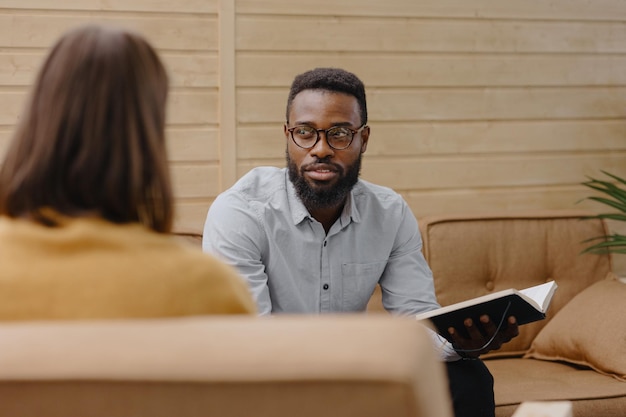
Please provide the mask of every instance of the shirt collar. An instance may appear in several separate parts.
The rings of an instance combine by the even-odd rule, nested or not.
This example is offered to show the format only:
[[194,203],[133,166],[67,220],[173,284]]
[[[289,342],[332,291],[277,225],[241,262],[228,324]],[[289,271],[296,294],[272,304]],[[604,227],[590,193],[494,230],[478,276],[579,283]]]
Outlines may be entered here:
[[355,197],[355,193],[358,189],[360,184],[358,181],[349,193],[347,200],[339,220],[342,228],[347,226],[351,221],[358,223],[360,222],[360,214],[356,202]]
[[289,180],[287,170],[285,179],[287,194],[287,198],[291,213],[293,222],[296,225],[300,223],[305,219],[311,217],[308,211],[300,199],[297,195],[295,188],[292,182]]

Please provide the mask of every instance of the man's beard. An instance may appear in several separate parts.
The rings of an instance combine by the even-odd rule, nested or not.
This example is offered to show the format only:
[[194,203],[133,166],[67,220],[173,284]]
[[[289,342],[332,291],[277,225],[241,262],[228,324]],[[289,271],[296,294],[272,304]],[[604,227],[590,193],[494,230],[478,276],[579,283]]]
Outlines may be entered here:
[[[357,183],[360,173],[362,154],[360,154],[357,160],[344,171],[341,167],[335,165],[339,174],[339,180],[332,187],[315,189],[306,181],[303,174],[289,156],[288,151],[286,155],[289,178],[293,184],[297,194],[307,209],[312,210],[336,207],[344,203],[353,186]],[[328,160],[320,160],[316,162],[331,164]]]

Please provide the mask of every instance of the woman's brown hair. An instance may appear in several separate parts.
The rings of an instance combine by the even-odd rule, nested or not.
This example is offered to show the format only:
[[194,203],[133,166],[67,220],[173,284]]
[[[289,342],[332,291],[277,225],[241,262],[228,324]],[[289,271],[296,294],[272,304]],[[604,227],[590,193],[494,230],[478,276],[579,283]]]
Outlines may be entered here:
[[57,41],[42,66],[0,171],[0,214],[12,217],[24,217],[51,226],[55,224],[53,219],[45,214],[51,210],[69,217],[96,215],[116,223],[138,222],[158,232],[170,232],[173,216],[173,200],[165,144],[165,111],[168,88],[167,74],[156,52],[142,36],[125,30],[96,26],[86,26],[68,32]]

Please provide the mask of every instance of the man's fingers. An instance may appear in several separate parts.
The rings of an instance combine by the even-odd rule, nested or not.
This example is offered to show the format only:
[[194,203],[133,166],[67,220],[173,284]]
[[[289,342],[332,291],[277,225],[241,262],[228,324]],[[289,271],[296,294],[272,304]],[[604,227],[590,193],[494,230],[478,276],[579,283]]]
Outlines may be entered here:
[[468,318],[464,322],[466,329],[467,332],[470,338],[470,339],[479,340],[484,337],[478,328],[474,323],[473,320]]
[[496,326],[490,319],[488,315],[483,315],[480,317],[480,321],[482,325],[485,335],[489,338],[497,331],[497,327]]

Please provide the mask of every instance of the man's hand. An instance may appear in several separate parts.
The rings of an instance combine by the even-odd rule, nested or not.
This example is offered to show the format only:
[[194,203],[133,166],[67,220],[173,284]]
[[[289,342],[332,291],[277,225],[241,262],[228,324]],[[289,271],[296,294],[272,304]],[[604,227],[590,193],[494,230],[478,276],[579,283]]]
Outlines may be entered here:
[[451,327],[448,330],[452,340],[453,346],[462,357],[476,358],[481,355],[490,351],[499,349],[503,344],[508,342],[519,334],[518,326],[515,317],[509,316],[507,322],[503,324],[502,328],[497,331],[497,326],[493,323],[488,315],[484,315],[480,317],[480,323],[475,323],[470,317],[464,321],[465,329],[469,337],[463,337],[455,328]]

